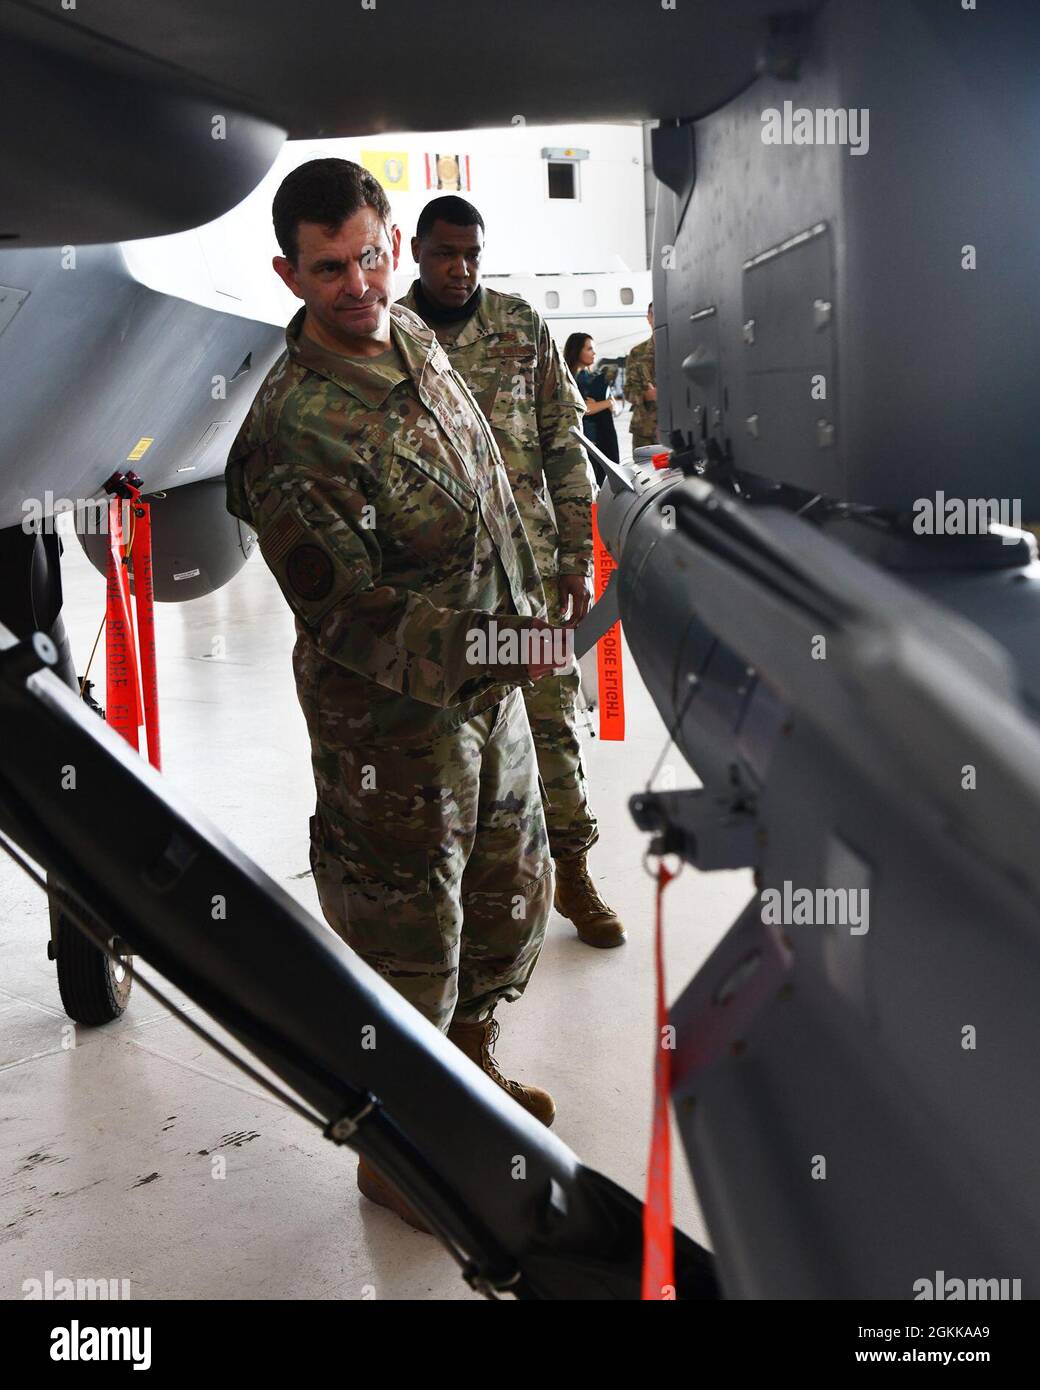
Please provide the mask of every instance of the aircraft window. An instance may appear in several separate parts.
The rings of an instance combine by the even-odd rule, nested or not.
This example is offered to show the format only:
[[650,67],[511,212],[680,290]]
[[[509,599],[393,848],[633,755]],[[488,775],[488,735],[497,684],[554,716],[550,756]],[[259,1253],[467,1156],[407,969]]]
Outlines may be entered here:
[[570,199],[577,199],[578,195],[577,184],[577,165],[572,162],[549,161],[547,165],[548,175],[548,194],[549,198]]
[[558,309],[560,302],[560,297],[558,292],[554,290],[547,290],[545,296],[545,300],[546,308],[551,309]]
[[585,289],[582,293],[583,304],[587,307],[594,307],[597,303],[597,292],[593,289]]
[[634,291],[628,287],[622,287],[620,290],[620,302],[624,305],[631,305],[634,301]]

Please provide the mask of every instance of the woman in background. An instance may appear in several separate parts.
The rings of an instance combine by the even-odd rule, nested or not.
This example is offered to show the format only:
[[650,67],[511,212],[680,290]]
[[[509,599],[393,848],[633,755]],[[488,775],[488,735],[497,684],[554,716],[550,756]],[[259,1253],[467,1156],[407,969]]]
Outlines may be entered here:
[[[595,345],[591,335],[574,333],[567,338],[564,349],[564,358],[586,403],[586,413],[582,422],[582,428],[587,437],[612,461],[619,462],[619,446],[614,423],[614,402],[609,393],[609,382],[605,371],[594,372],[592,368],[596,354]],[[593,460],[593,466],[598,482],[602,482],[602,468]]]

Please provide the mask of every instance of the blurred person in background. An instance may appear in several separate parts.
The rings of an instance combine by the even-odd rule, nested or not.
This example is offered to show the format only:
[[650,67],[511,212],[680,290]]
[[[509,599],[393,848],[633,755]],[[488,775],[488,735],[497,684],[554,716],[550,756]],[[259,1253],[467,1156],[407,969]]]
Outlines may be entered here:
[[632,406],[631,434],[633,449],[657,444],[657,397],[655,377],[655,355],[653,334],[654,320],[652,302],[648,307],[647,317],[651,330],[651,336],[635,346],[629,351],[626,362],[625,383],[625,396]]
[[[593,371],[596,355],[595,343],[591,336],[583,333],[573,333],[567,338],[564,349],[564,358],[585,401],[586,413],[581,424],[586,435],[611,461],[620,462],[619,445],[614,424],[615,402],[610,393],[610,381],[604,369]],[[601,470],[593,460],[598,482],[602,482]]]

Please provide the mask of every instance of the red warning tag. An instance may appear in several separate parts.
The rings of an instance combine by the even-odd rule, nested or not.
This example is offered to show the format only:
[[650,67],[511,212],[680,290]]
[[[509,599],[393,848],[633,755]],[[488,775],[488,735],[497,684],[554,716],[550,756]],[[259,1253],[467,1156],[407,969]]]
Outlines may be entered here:
[[[597,644],[597,658],[600,714],[599,733],[602,740],[623,741],[625,734],[625,718],[622,660],[621,626],[619,622],[612,626]],[[592,507],[592,523],[594,547],[594,564],[595,598],[599,601],[616,567],[616,562],[603,542],[598,529],[596,503]]]
[[663,860],[659,863],[656,900],[655,949],[656,1011],[653,1121],[643,1219],[644,1244],[641,1300],[670,1301],[675,1299],[674,1244],[671,1192],[669,1106],[670,1102],[672,1050],[665,993],[662,902],[664,890],[674,876],[665,866]]
[[122,502],[118,497],[109,501],[109,545],[106,576],[107,590],[106,635],[106,722],[116,729],[135,749],[139,749],[138,736],[140,700],[137,682],[137,662],[129,600],[129,586],[123,559]]

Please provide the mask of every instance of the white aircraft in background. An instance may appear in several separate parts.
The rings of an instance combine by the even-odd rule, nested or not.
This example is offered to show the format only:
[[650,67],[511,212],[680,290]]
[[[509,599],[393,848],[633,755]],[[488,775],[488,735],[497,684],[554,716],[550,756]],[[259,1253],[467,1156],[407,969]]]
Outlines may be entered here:
[[[5,384],[5,408],[0,417],[0,453],[12,462],[0,475],[0,561],[7,575],[0,618],[18,633],[44,625],[63,651],[58,548],[52,537],[25,535],[26,507],[34,520],[76,511],[77,529],[94,564],[104,572],[106,543],[83,518],[113,472],[135,470],[148,494],[165,494],[153,513],[153,565],[156,600],[170,602],[202,597],[232,579],[252,550],[255,537],[224,508],[223,472],[227,451],[266,372],[284,349],[284,327],[299,305],[270,267],[277,250],[270,213],[273,194],[289,170],[311,158],[337,156],[366,164],[387,189],[406,247],[424,203],[452,190],[476,204],[488,229],[483,276],[493,288],[525,296],[545,318],[561,346],[574,330],[593,335],[601,359],[617,360],[648,333],[645,315],[652,280],[647,266],[644,125],[622,124],[546,126],[284,142],[261,182],[228,213],[188,231],[118,243],[0,250],[0,378]],[[394,290],[402,295],[417,272],[406,248]]]
[[444,193],[455,193],[476,205],[487,227],[481,278],[493,288],[525,297],[546,320],[561,346],[572,331],[593,334],[600,357],[616,360],[649,334],[645,314],[652,293],[647,251],[646,183],[643,124],[547,126],[443,132],[286,143],[265,178],[242,203],[217,220],[188,232],[122,244],[129,271],[149,288],[222,311],[283,326],[300,305],[270,269],[271,256],[279,254],[271,223],[270,206],[279,184],[292,169],[311,159],[337,157],[365,165],[385,188],[403,237],[402,259],[395,281],[396,294],[403,294],[417,273],[407,248],[423,205]]

